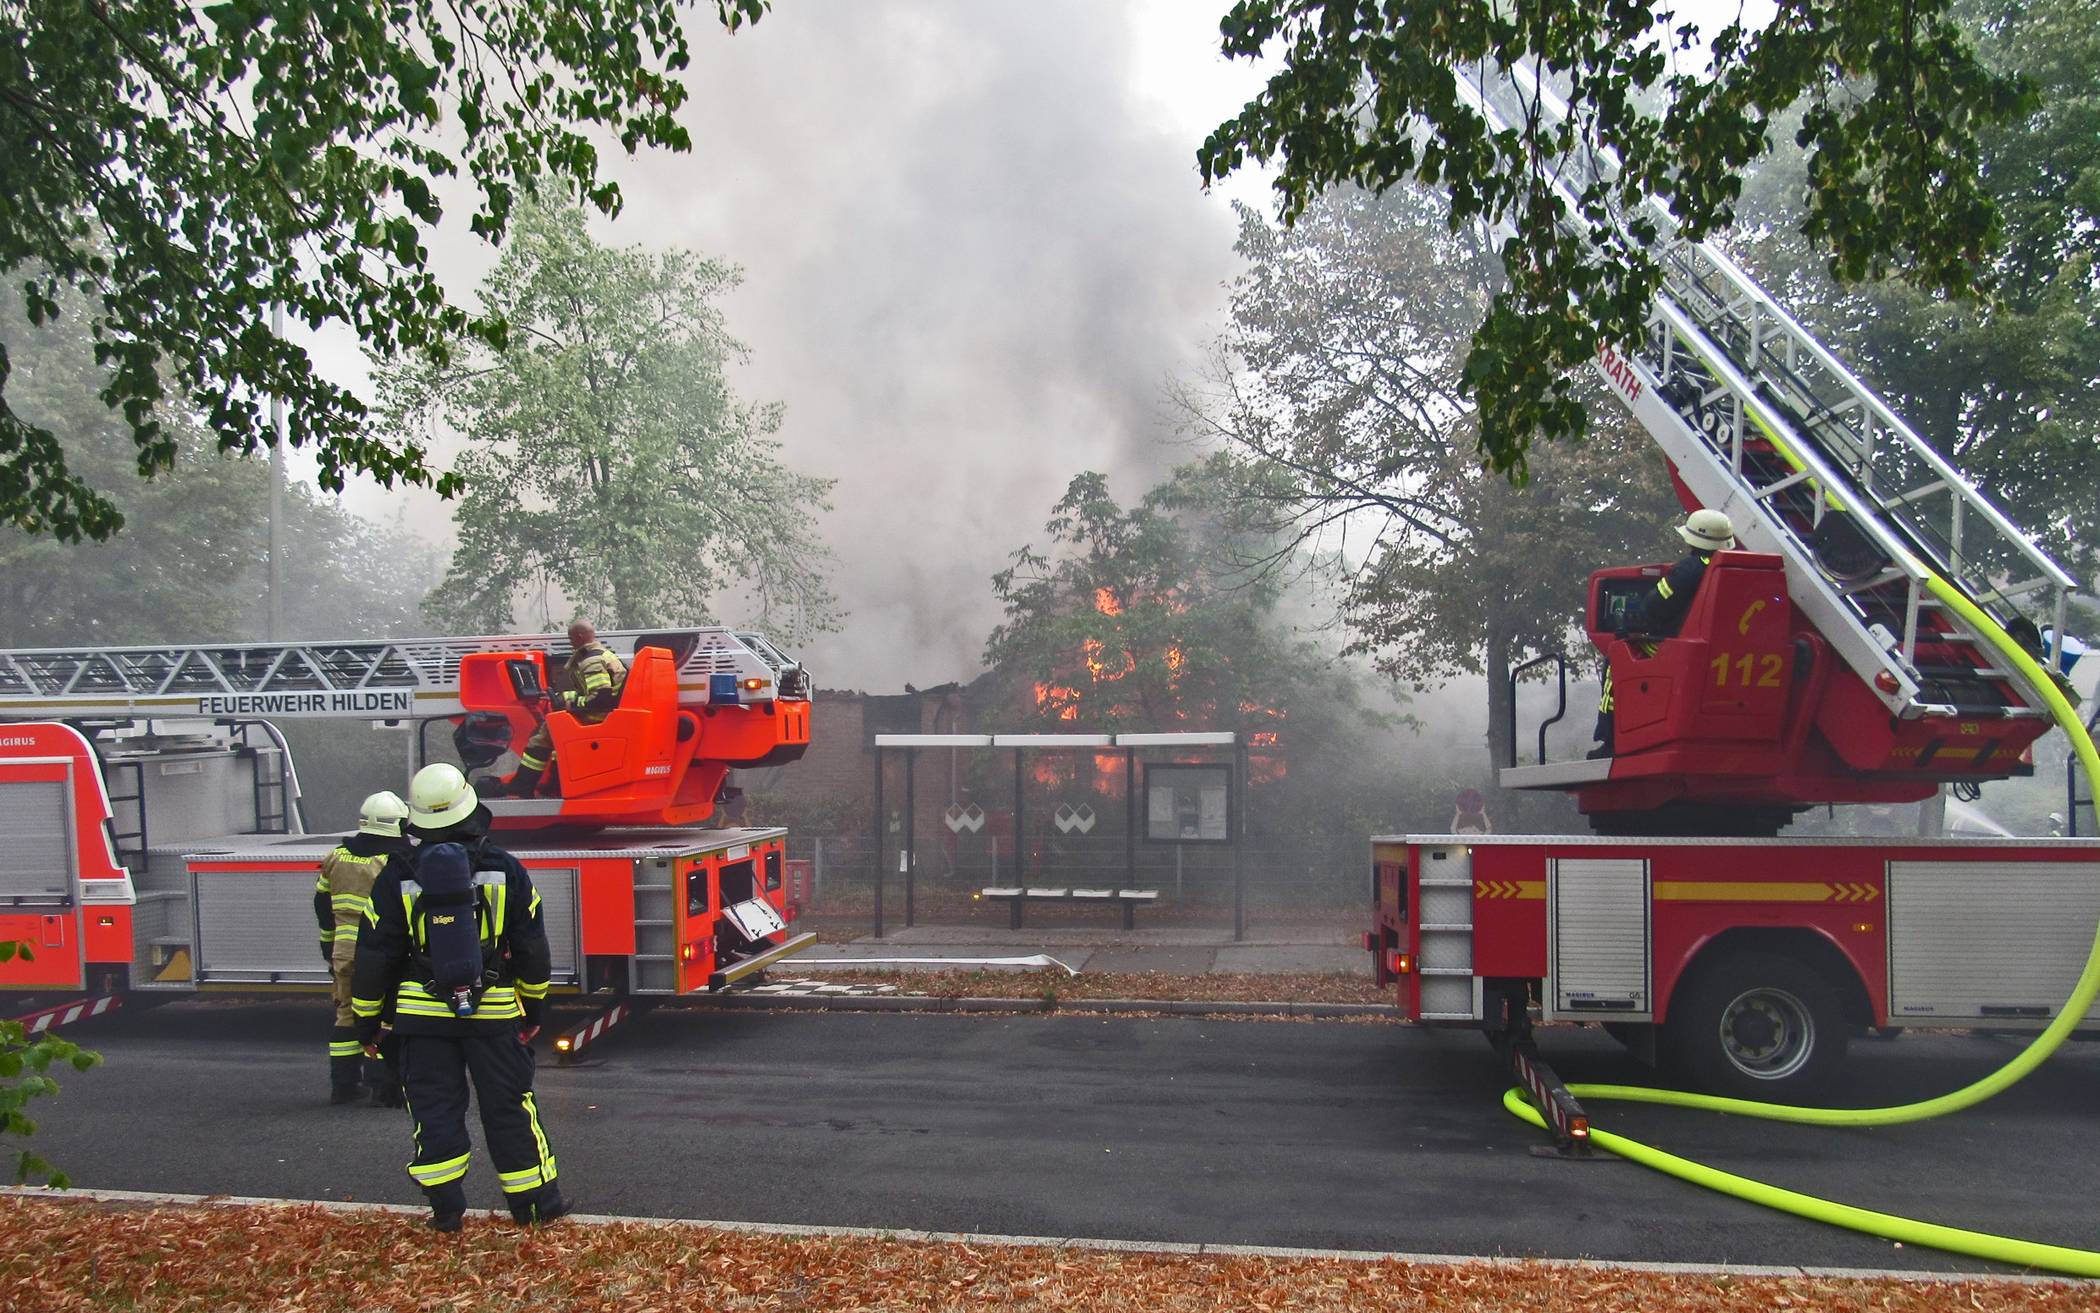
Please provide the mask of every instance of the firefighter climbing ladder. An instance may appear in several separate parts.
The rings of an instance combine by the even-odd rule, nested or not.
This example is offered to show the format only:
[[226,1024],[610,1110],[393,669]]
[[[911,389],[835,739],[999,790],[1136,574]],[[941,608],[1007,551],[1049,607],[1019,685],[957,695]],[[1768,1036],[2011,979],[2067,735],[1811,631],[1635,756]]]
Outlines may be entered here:
[[[1993,653],[1987,635],[1934,595],[1928,582],[1937,574],[2009,630],[2029,607],[2059,636],[2074,581],[1729,258],[1709,245],[1678,239],[1666,209],[1650,200],[1647,213],[1662,234],[1654,253],[1665,274],[1642,339],[1622,353],[1606,348],[1596,361],[1600,373],[1653,437],[1701,504],[1728,512],[1745,547],[1783,557],[1791,598],[1854,671],[1898,716],[2046,717],[2040,690]],[[1474,68],[1456,78],[1462,93],[1499,134],[1531,121],[1550,133],[1568,118],[1564,102],[1520,69],[1507,76]],[[1539,165],[1539,177],[1575,217],[1586,182],[1616,167],[1608,156],[1583,146]],[[1571,216],[1569,229],[1594,244],[1595,232]]]
[[[471,653],[544,649],[554,658],[567,655],[565,636],[544,635],[324,642],[178,645],[0,651],[0,719],[107,719],[205,717],[227,719],[306,717],[422,718],[459,715],[460,658]],[[734,680],[736,700],[755,702],[807,694],[807,678],[801,668],[757,634],[707,627],[662,631],[625,631],[600,635],[614,650],[630,654],[638,642],[667,647],[679,658],[681,703],[698,706],[718,698],[716,684]]]

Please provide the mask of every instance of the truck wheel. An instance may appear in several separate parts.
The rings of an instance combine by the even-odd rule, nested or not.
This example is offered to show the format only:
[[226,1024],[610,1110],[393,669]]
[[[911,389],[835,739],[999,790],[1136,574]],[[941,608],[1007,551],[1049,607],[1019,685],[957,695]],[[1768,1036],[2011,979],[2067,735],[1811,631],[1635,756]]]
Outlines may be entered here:
[[1704,964],[1673,1003],[1665,1034],[1672,1062],[1701,1089],[1730,1096],[1767,1101],[1800,1102],[1815,1096],[1829,1084],[1841,1064],[1849,1033],[1836,992],[1819,971],[1791,958],[1766,952],[1738,952]]

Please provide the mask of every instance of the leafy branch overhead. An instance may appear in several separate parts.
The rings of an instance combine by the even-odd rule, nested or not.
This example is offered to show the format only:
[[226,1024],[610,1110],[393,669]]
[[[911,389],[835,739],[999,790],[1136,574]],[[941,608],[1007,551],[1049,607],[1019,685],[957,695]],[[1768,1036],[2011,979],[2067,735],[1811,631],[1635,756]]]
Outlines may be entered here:
[[[459,492],[459,478],[430,470],[423,447],[378,436],[358,398],[322,378],[305,352],[268,331],[271,305],[313,328],[347,324],[375,354],[442,360],[461,335],[500,346],[504,321],[452,306],[430,268],[426,238],[443,217],[436,189],[462,176],[472,184],[471,231],[497,242],[520,195],[540,188],[570,193],[609,213],[621,203],[587,132],[608,131],[630,152],[645,145],[684,150],[691,143],[676,119],[690,50],[675,0],[449,0],[348,6],[311,0],[234,0],[201,6],[182,0],[22,0],[0,17],[0,263],[32,324],[59,315],[63,288],[85,292],[98,362],[109,370],[101,400],[128,423],[141,476],[170,468],[180,445],[160,421],[168,378],[202,412],[219,448],[247,452],[268,444],[263,399],[286,397],[294,445],[314,444],[324,487],[339,491],[347,471]],[[108,538],[124,521],[115,506],[69,466],[57,434],[20,416],[6,400],[10,361],[0,350],[0,517],[65,540]],[[714,0],[718,19],[731,31],[760,17],[768,0]]]
[[[1453,230],[1479,222],[1506,227],[1499,249],[1508,277],[1473,333],[1462,382],[1478,403],[1480,454],[1497,469],[1523,477],[1533,435],[1580,436],[1586,419],[1569,373],[1607,344],[1637,337],[1660,279],[1642,198],[1662,200],[1684,238],[1699,240],[1733,222],[1744,171],[1770,151],[1774,118],[1801,104],[1797,141],[1810,155],[1801,227],[1842,281],[1901,274],[1930,292],[1962,297],[1987,290],[1985,271],[1999,240],[1998,212],[1977,165],[1980,130],[2031,109],[2035,99],[2022,77],[1985,68],[1944,0],[1783,0],[1761,28],[1738,18],[1709,33],[1649,4],[1618,0],[1592,5],[1496,0],[1240,0],[1220,24],[1226,55],[1251,58],[1266,51],[1283,62],[1262,93],[1207,138],[1197,160],[1207,184],[1253,161],[1275,162],[1279,213],[1293,222],[1328,188],[1345,183],[1380,192],[1410,177],[1442,189]],[[1536,113],[1498,134],[1462,99],[1454,70],[1485,65],[1491,71],[1524,67],[1564,92],[1572,111],[1564,123]],[[1567,209],[1534,167],[1591,149],[1614,152],[1622,167],[1586,179],[1577,202],[1601,238],[1592,246],[1566,229]]]
[[[46,1031],[32,1039],[20,1021],[0,1020],[0,1137],[24,1137],[34,1133],[37,1125],[25,1113],[30,1099],[58,1094],[58,1083],[46,1073],[54,1063],[66,1063],[83,1072],[101,1063],[100,1056]],[[44,1181],[61,1189],[70,1183],[65,1174],[31,1150],[17,1149],[14,1155],[14,1183]],[[26,943],[0,940],[0,964],[16,959],[33,960],[33,952]]]

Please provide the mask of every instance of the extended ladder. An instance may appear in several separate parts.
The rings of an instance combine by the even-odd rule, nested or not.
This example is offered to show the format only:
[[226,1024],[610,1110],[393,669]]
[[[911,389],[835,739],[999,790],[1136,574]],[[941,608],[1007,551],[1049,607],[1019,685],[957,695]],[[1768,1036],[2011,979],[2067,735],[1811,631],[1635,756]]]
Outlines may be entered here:
[[[2054,635],[2063,635],[2068,596],[2078,584],[1720,250],[1678,238],[1667,209],[1651,198],[1647,207],[1661,234],[1655,254],[1665,276],[1642,338],[1621,354],[1606,347],[1595,362],[1601,375],[1651,434],[1700,504],[1728,512],[1745,547],[1784,557],[1790,597],[1853,670],[1897,716],[2046,717],[2040,693],[1998,656],[1987,635],[1933,595],[1927,581],[1936,574],[1985,611],[1996,627],[2038,650],[2042,626],[2020,612],[2032,604]],[[1535,119],[1550,131],[1567,121],[1566,104],[1521,68],[1505,74],[1476,66],[1457,75],[1460,92],[1498,134]],[[1580,198],[1589,183],[1617,167],[1607,152],[1580,148],[1539,165],[1539,176],[1563,205],[1567,230],[1596,244]]]
[[[554,662],[566,658],[569,646],[565,635],[531,635],[356,641],[178,645],[0,651],[0,719],[97,719],[157,718],[268,719],[307,717],[420,718],[460,715],[459,664],[465,654],[540,649]],[[638,644],[668,648],[678,663],[682,705],[697,706],[720,700],[724,680],[735,690],[729,698],[749,703],[809,695],[807,672],[762,637],[717,626],[676,630],[605,632],[599,639],[617,652],[630,655]]]

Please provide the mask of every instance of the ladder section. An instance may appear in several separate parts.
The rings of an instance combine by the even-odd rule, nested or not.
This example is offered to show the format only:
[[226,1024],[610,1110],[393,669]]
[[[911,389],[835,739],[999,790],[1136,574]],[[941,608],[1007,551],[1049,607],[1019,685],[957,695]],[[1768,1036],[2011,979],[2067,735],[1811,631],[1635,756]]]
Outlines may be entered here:
[[[570,649],[565,634],[412,639],[372,642],[336,641],[0,651],[0,719],[209,717],[213,719],[347,717],[371,719],[459,716],[460,658],[473,653],[543,649],[551,665],[566,659]],[[630,656],[639,644],[669,648],[678,664],[681,705],[707,706],[719,681],[734,681],[744,703],[810,696],[808,673],[761,636],[718,626],[676,630],[607,632],[599,639],[615,651]]]
[[[2061,635],[2073,580],[1721,251],[1665,235],[1655,252],[1665,278],[1641,341],[1600,353],[1597,369],[1657,441],[1692,494],[1704,505],[1729,512],[1745,545],[1785,559],[1791,599],[1883,702],[1900,716],[2044,718],[2044,702],[1979,630],[1933,595],[1929,580],[1942,578],[2030,651],[2040,652],[2042,623]],[[1550,129],[1566,121],[1566,105],[1521,69],[1507,75],[1475,67],[1457,78],[1462,93],[1497,133],[1535,117]],[[1580,215],[1582,190],[1616,166],[1608,153],[1582,147],[1540,169],[1569,216]],[[1664,235],[1675,231],[1665,208],[1650,199],[1648,211]],[[1570,217],[1565,224],[1585,241],[1596,241],[1588,222]]]

